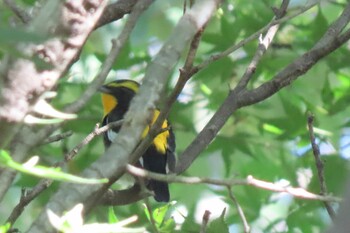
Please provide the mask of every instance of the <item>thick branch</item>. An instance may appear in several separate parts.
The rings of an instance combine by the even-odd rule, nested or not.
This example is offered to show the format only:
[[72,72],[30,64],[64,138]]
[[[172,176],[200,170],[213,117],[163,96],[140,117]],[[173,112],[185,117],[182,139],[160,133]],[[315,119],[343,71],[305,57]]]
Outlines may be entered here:
[[108,190],[98,203],[104,205],[113,206],[124,205],[133,203],[151,195],[150,193],[142,192],[139,184],[135,183],[131,188],[123,190]]
[[110,4],[106,6],[104,11],[100,19],[94,28],[98,28],[104,25],[112,22],[117,20],[121,18],[126,14],[130,13],[134,6],[138,1],[139,0],[120,0],[115,3]]
[[21,58],[7,57],[4,61],[1,71],[0,82],[1,80],[0,99],[0,131],[2,132],[0,136],[0,146],[5,147],[10,142],[24,118],[30,111],[32,106],[42,94],[52,88],[78,54],[81,48],[100,16],[107,1],[101,0],[69,0],[65,1],[50,1],[45,5],[36,19],[32,21],[29,27],[33,33],[49,37],[47,41],[39,45],[29,44],[17,47],[27,59]]

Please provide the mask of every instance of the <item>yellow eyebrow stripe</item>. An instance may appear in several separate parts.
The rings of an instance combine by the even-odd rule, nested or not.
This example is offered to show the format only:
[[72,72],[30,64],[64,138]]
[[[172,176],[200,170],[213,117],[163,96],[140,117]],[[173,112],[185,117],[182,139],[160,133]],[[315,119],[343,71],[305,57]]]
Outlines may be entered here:
[[138,92],[139,86],[137,83],[129,81],[126,81],[122,82],[112,82],[108,84],[107,85],[107,86],[114,87],[123,87],[128,88],[135,92],[136,93]]

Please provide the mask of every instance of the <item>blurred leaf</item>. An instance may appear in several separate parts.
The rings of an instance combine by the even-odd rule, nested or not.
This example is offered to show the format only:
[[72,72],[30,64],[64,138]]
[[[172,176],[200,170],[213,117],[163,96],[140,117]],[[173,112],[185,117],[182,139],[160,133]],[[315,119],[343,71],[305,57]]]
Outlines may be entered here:
[[118,219],[114,211],[114,208],[113,207],[109,207],[108,210],[108,223],[117,223],[118,221]]
[[321,7],[318,7],[318,12],[313,22],[313,26],[314,28],[312,32],[313,40],[314,41],[315,41],[319,40],[326,31],[328,24],[327,20],[322,12]]
[[168,212],[170,205],[171,204],[166,204],[168,205],[164,205],[157,208],[153,211],[152,216],[153,214],[153,219],[154,219],[158,227],[158,228],[162,226],[162,222],[163,223],[167,212]]
[[185,221],[182,225],[181,231],[183,232],[194,233],[200,232],[200,225],[198,225],[198,224],[195,220],[192,215],[185,217]]
[[38,158],[34,157],[24,164],[20,164],[12,160],[9,154],[5,150],[0,150],[0,165],[8,167],[14,169],[18,171],[36,176],[40,177],[45,178],[61,181],[77,183],[90,184],[105,183],[109,181],[106,179],[92,179],[83,178],[65,173],[61,172],[59,168],[52,168],[36,165]]
[[273,125],[269,124],[263,124],[263,129],[267,131],[268,132],[278,135],[281,135],[283,132],[283,130]]
[[4,233],[9,232],[7,231],[11,228],[11,224],[10,223],[6,223],[6,224],[0,226],[0,233]]
[[48,39],[48,38],[43,36],[36,33],[30,32],[22,28],[4,27],[0,27],[0,45],[2,45],[7,44],[7,45],[11,44],[13,45],[19,43],[41,43]]
[[332,90],[330,86],[330,83],[328,79],[326,77],[324,84],[321,94],[323,95],[321,95],[323,102],[327,105],[331,105],[333,102],[334,96],[334,92]]
[[228,225],[225,219],[225,214],[226,210],[224,209],[222,213],[219,217],[215,219],[210,222],[208,227],[206,231],[208,233],[219,233],[217,232],[225,233],[225,232],[229,233],[229,230]]

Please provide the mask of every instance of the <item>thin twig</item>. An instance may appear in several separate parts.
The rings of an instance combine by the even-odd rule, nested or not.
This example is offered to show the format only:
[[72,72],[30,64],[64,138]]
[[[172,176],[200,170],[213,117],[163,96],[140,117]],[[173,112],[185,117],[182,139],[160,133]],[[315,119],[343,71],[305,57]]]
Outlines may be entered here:
[[127,172],[135,176],[149,178],[170,183],[198,184],[209,184],[221,186],[228,186],[243,185],[256,187],[258,188],[275,192],[284,192],[290,194],[295,197],[301,199],[316,200],[323,201],[336,202],[340,202],[342,199],[338,197],[318,195],[310,192],[302,188],[297,188],[289,186],[282,186],[278,184],[273,183],[257,179],[250,175],[245,179],[218,179],[195,177],[186,177],[173,174],[165,175],[148,171],[128,164],[126,167]]
[[12,226],[18,218],[22,213],[27,205],[41,193],[45,190],[52,184],[53,180],[43,179],[32,189],[24,194],[23,196],[22,194],[19,202],[12,211],[10,215],[7,219],[6,222],[10,223]]
[[80,143],[75,147],[68,153],[65,156],[65,162],[67,162],[73,159],[74,156],[86,145],[91,142],[94,137],[100,135],[105,132],[116,127],[122,126],[123,120],[118,120],[120,121],[112,122],[110,123],[100,128],[99,129],[99,124],[96,124],[94,130],[83,139],[81,143]]
[[50,144],[50,143],[59,141],[69,137],[72,135],[73,135],[73,131],[69,130],[70,131],[65,132],[55,135],[49,137],[45,140],[42,143],[42,145],[46,144]]
[[239,215],[243,224],[244,229],[244,233],[250,233],[250,227],[248,222],[246,218],[243,210],[237,200],[233,192],[231,187],[229,186],[227,186],[228,191],[229,195],[230,198],[236,207]]
[[[310,138],[311,143],[314,157],[317,170],[318,174],[318,178],[320,185],[320,194],[324,196],[328,194],[327,186],[325,181],[324,170],[324,164],[320,157],[320,151],[315,138],[313,127],[314,116],[312,114],[308,114],[308,127]],[[324,201],[324,204],[327,211],[330,217],[334,222],[336,215],[336,214],[330,203],[328,201]]]
[[211,212],[209,210],[205,210],[205,211],[202,218],[202,222],[201,226],[200,233],[205,233],[206,231],[207,226],[210,218]]

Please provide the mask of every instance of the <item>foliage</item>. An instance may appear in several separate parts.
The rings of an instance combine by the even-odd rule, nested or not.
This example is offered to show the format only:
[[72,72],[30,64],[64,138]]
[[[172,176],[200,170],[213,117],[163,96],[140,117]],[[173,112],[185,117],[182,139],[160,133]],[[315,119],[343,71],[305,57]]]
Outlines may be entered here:
[[[322,60],[300,78],[265,101],[240,109],[230,117],[220,132],[183,175],[218,178],[244,178],[250,175],[269,182],[300,187],[317,194],[321,191],[307,127],[307,115],[310,111],[315,117],[315,132],[325,166],[325,178],[329,193],[336,196],[342,196],[346,176],[349,170],[348,164],[350,139],[349,130],[350,71],[348,66],[349,48],[344,46]],[[150,199],[151,211],[143,206],[143,201],[124,206],[108,207],[99,206],[83,222],[108,222],[112,224],[135,215],[139,217],[130,227],[143,227],[152,232],[152,217],[159,232],[199,232],[204,211],[208,210],[212,213],[207,232],[228,232],[242,232],[243,226],[237,210],[226,189],[218,186],[178,184],[170,184],[172,204],[159,204]],[[228,56],[211,63],[192,78],[187,84],[170,112],[170,121],[176,136],[177,154],[181,154],[223,102],[231,88],[237,84],[247,68],[258,47],[258,38]],[[331,224],[331,220],[321,202],[298,199],[288,194],[272,192],[249,186],[233,186],[233,192],[254,232],[321,232]],[[283,68],[312,47],[342,11],[347,1],[338,0],[320,3],[306,12],[281,24],[273,43],[258,66],[248,88],[254,88],[271,79]],[[183,12],[183,1],[168,1],[162,0],[154,3],[142,16],[109,75],[108,80],[127,78],[141,81],[146,67],[174,28]],[[196,65],[251,35],[267,24],[275,16],[270,6],[279,6],[280,1],[267,0],[261,1],[229,0],[224,2],[208,24],[203,34],[195,61]],[[84,46],[79,59],[58,83],[56,96],[51,103],[56,109],[60,109],[79,98],[97,74],[111,47],[110,40],[123,28],[125,18],[95,30]],[[77,118],[67,122],[56,133],[73,131],[73,135],[60,141],[36,147],[32,153],[39,155],[44,166],[49,166],[62,159],[64,155],[82,141],[102,118],[102,111],[98,92],[79,113]],[[6,32],[13,17],[10,10],[0,3],[0,57],[15,50],[13,43],[38,43],[44,38],[19,30]],[[79,151],[78,156],[70,161],[66,169],[68,173],[79,174],[103,153],[102,137],[97,137]],[[20,188],[34,186],[38,180],[26,174],[21,174],[7,196],[0,209],[0,223],[4,225],[9,212],[21,197]],[[55,184],[32,202],[14,226],[20,229],[26,228],[57,189]],[[179,75],[179,69],[174,69],[163,98],[172,91]],[[294,4],[288,10],[288,14],[304,6],[302,1],[290,1]],[[29,8],[34,7],[35,1],[23,1],[23,5]],[[183,67],[186,54],[176,67]],[[125,187],[123,180],[114,187]],[[2,150],[1,162],[6,159]],[[224,207],[226,211],[225,216],[221,216]],[[53,215],[57,221],[62,217]],[[21,57],[20,51],[14,52]],[[56,171],[45,167],[50,172]]]
[[30,160],[23,164],[18,163],[12,160],[11,156],[5,151],[0,150],[0,161],[2,165],[13,169],[18,171],[22,173],[26,173],[34,176],[60,181],[70,182],[77,183],[94,184],[99,183],[106,183],[109,181],[106,179],[100,179],[102,180],[94,179],[88,179],[75,176],[65,173],[60,171],[60,168],[53,168],[36,165],[39,159],[38,156],[33,156]]

